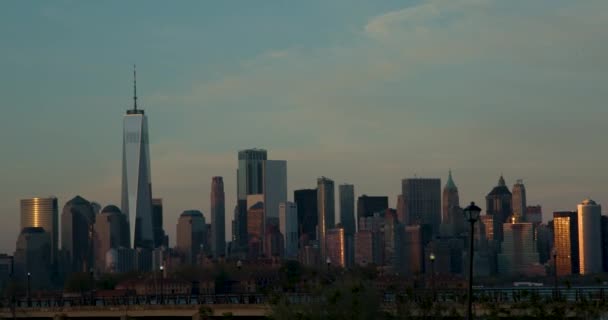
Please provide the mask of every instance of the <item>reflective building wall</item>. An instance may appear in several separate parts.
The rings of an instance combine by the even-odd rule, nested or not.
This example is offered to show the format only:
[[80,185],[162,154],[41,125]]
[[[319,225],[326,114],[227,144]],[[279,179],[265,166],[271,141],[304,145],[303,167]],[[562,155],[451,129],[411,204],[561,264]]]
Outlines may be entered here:
[[562,276],[579,273],[579,257],[578,234],[578,217],[577,212],[564,211],[562,212],[553,212],[554,248],[556,255],[556,259],[557,275]]
[[318,238],[320,246],[320,253],[321,261],[325,261],[327,256],[326,251],[327,248],[326,243],[326,231],[329,229],[334,228],[335,224],[335,192],[334,181],[326,177],[322,177],[317,179],[317,195],[318,217],[318,224],[317,228],[318,232]]
[[44,198],[40,197],[34,197],[36,198],[23,199],[20,201],[21,221],[20,225],[21,229],[32,227],[41,227],[50,235],[51,260],[54,264],[57,258],[59,232],[58,221],[58,202],[56,197],[48,197]]
[[601,206],[596,203],[593,200],[587,199],[578,205],[578,224],[580,271],[582,275],[598,273],[602,272],[601,227]]

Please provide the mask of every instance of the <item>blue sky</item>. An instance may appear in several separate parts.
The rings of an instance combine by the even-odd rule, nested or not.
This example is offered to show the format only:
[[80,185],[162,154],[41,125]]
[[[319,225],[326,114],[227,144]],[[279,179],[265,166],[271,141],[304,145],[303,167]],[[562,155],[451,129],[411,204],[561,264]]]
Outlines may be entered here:
[[316,177],[324,174],[339,183],[353,183],[357,194],[389,195],[393,204],[402,178],[415,175],[445,178],[451,167],[463,200],[481,202],[503,171],[508,185],[523,177],[531,204],[543,204],[546,218],[551,211],[572,209],[587,195],[604,204],[608,199],[606,165],[608,158],[606,144],[608,45],[608,2],[601,0],[512,0],[444,0],[394,1],[327,0],[323,1],[102,1],[5,1],[0,4],[0,142],[1,212],[6,222],[0,229],[0,251],[12,252],[18,231],[20,197],[57,194],[62,204],[77,194],[104,204],[119,202],[122,116],[131,102],[131,65],[137,63],[139,102],[149,116],[154,195],[165,200],[165,227],[173,239],[176,220],[181,211],[193,208],[208,212],[211,176],[224,175],[229,219],[234,202],[236,151],[251,147],[267,148],[271,158],[288,160],[289,190],[314,186]]

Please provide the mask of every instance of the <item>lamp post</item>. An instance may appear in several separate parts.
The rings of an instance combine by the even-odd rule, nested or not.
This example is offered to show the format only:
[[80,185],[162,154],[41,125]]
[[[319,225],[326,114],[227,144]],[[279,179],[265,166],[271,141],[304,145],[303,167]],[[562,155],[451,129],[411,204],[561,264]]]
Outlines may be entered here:
[[27,272],[27,301],[28,307],[31,307],[31,272]]
[[241,260],[239,260],[236,262],[236,266],[239,271],[243,268],[242,267],[243,264]]
[[435,276],[434,263],[436,258],[434,253],[430,253],[429,258],[429,259],[431,263],[431,286],[433,298],[434,303],[436,300],[436,293],[435,280]]
[[479,218],[481,210],[474,202],[470,202],[472,203],[463,210],[465,218],[470,224],[470,230],[469,235],[470,239],[469,252],[469,277],[468,281],[467,310],[467,319],[471,320],[473,316],[472,315],[472,311],[473,291],[472,287],[473,281],[473,266],[474,244],[474,226]]
[[90,293],[91,305],[95,305],[94,298],[94,286],[95,288],[94,281],[94,269],[92,268],[89,269],[90,283]]
[[558,299],[559,297],[558,280],[557,261],[557,251],[555,248],[552,253],[553,254],[554,276],[554,281],[555,299]]
[[331,263],[331,258],[329,257],[326,258],[327,269],[328,273],[330,271]]
[[164,267],[162,264],[160,267],[160,304],[164,304],[164,294],[163,290],[164,272]]

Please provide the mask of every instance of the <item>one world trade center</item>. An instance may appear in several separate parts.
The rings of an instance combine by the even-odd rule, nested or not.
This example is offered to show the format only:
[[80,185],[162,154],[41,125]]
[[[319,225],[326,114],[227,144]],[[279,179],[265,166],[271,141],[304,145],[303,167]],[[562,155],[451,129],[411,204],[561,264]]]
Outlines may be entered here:
[[150,159],[147,120],[144,110],[137,108],[136,80],[134,68],[134,100],[133,109],[127,110],[124,120],[122,178],[122,211],[127,216],[129,223],[130,238],[134,248],[153,248],[152,199]]

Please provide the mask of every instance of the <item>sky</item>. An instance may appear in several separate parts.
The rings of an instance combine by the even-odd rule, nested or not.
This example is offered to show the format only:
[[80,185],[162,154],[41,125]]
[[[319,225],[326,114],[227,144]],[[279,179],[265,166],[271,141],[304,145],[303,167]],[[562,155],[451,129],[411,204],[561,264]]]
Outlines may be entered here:
[[508,186],[523,178],[529,204],[542,204],[546,221],[554,210],[573,210],[587,196],[608,207],[606,122],[608,117],[608,2],[604,0],[473,0],[365,1],[361,0],[253,1],[1,1],[0,5],[0,156],[0,252],[13,253],[19,229],[19,198],[56,195],[61,206],[77,194],[103,205],[120,203],[123,113],[132,105],[132,65],[137,64],[139,106],[145,110],[149,124],[153,195],[164,200],[164,226],[174,244],[176,219],[184,209],[200,209],[208,217],[211,176],[224,176],[228,230],[235,202],[237,150],[256,147],[268,149],[269,158],[288,160],[289,199],[295,189],[315,187],[319,175],[355,185],[355,195],[387,195],[394,207],[403,177],[441,177],[443,185],[451,168],[463,205],[474,200],[484,208],[484,198],[503,173]]

